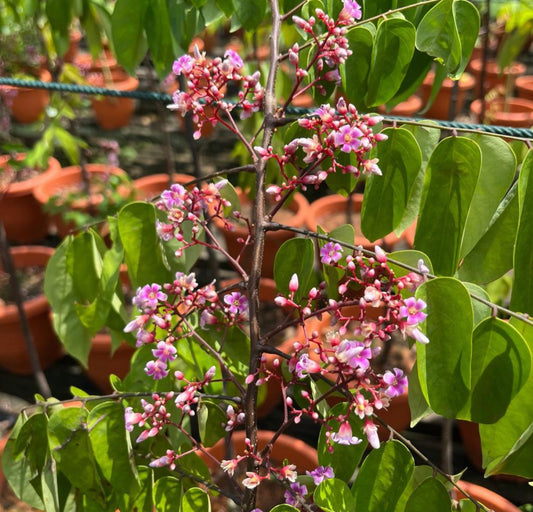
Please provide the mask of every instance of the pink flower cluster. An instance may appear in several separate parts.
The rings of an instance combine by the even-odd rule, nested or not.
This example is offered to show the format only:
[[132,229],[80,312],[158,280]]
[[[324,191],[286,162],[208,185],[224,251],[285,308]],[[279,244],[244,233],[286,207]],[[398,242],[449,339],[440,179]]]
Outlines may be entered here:
[[[381,133],[374,133],[372,128],[383,120],[381,116],[364,114],[359,115],[354,105],[346,103],[344,99],[340,98],[335,109],[329,105],[323,105],[311,114],[298,120],[299,125],[314,133],[308,137],[296,138],[284,147],[283,154],[277,155],[271,146],[266,150],[258,147],[254,148],[262,159],[275,159],[285,180],[282,184],[268,187],[267,191],[279,200],[283,191],[291,191],[298,187],[305,188],[310,185],[317,187],[332,173],[339,172],[358,177],[361,173],[381,175],[377,159],[369,159],[368,154],[378,141],[386,140],[387,136]],[[284,168],[289,164],[302,169],[299,176],[288,176]],[[355,159],[352,163],[345,163],[340,154],[354,155]],[[303,163],[303,166],[298,164],[300,158]],[[299,150],[303,152],[303,159]]]
[[[330,300],[322,307],[325,298],[320,290],[314,288],[309,292],[307,300],[300,304],[295,303],[291,294],[287,297],[279,296],[276,303],[296,309],[302,325],[302,338],[295,345],[288,365],[293,377],[290,383],[295,383],[313,374],[323,375],[332,381],[332,391],[352,391],[344,394],[348,404],[348,412],[337,432],[329,432],[328,443],[357,444],[362,441],[353,435],[348,416],[352,412],[364,422],[363,429],[372,447],[380,447],[376,427],[372,418],[375,411],[387,407],[391,399],[404,393],[407,386],[407,378],[401,369],[396,368],[381,375],[372,368],[372,360],[395,331],[405,337],[409,336],[424,344],[429,341],[419,328],[426,318],[424,301],[412,297],[404,298],[400,292],[405,289],[414,290],[420,282],[418,276],[412,273],[397,278],[388,265],[386,255],[380,247],[375,248],[376,257],[366,258],[359,251],[342,258],[343,250],[339,244],[328,243],[321,249],[322,264],[336,266],[345,270],[345,277],[338,288],[339,296],[337,300]],[[316,404],[307,391],[301,394],[309,402],[309,406],[298,409],[290,398],[287,405],[292,415],[298,418],[305,414],[318,419],[315,409]],[[316,329],[318,315],[329,315],[331,325],[335,325],[335,330],[325,336]]]
[[[200,52],[196,46],[193,56],[183,55],[173,64],[173,72],[177,75],[183,75],[187,80],[187,91],[176,91],[173,96],[173,103],[168,108],[179,111],[183,115],[192,111],[194,123],[198,126],[193,136],[198,139],[201,135],[201,128],[205,122],[215,126],[219,121],[229,127],[231,111],[237,108],[241,108],[241,118],[246,118],[261,108],[263,100],[264,91],[259,81],[260,76],[259,72],[249,75],[241,75],[244,64],[240,56],[234,50],[227,50],[223,58],[208,59],[204,52]],[[241,84],[238,102],[232,103],[224,100],[226,88],[229,82]]]

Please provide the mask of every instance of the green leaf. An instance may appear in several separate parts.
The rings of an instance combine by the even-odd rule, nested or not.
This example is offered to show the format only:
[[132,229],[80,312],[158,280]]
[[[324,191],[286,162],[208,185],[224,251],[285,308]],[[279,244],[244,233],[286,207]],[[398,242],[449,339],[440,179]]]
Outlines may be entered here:
[[144,33],[144,25],[148,4],[147,0],[117,0],[115,4],[111,18],[112,28],[111,27],[113,46],[118,62],[125,68],[127,72],[133,75],[145,54],[147,48],[146,39]]
[[405,129],[413,134],[421,151],[422,159],[422,163],[408,203],[406,207],[404,217],[395,231],[396,234],[400,234],[414,222],[419,213],[420,204],[424,182],[424,178],[427,164],[432,153],[439,141],[440,135],[440,130],[436,128],[425,127],[413,125],[402,125],[401,128]]
[[299,510],[298,509],[290,505],[285,504],[281,504],[272,508],[270,512],[296,512]]
[[425,52],[434,57],[445,66],[449,74],[455,74],[461,68],[462,54],[462,49],[461,42],[454,16],[453,0],[442,0],[427,12],[417,28],[416,37],[416,47],[421,51]]
[[421,420],[433,412],[426,400],[422,391],[418,374],[418,368],[416,364],[408,376],[408,401],[411,414],[411,419],[410,426],[413,427]]
[[[530,442],[523,443],[528,437],[527,431],[533,423],[533,372],[530,372],[526,383],[510,403],[505,415],[493,424],[481,424],[479,428],[481,440],[483,457],[483,465],[486,469],[487,475],[502,473],[514,474],[528,478],[533,478],[531,465],[532,455],[530,450],[528,459],[527,456],[522,463],[509,468],[506,467],[506,459],[512,455],[519,463],[519,456],[527,453],[531,448]],[[533,327],[515,318],[511,318],[509,323],[520,332],[527,344],[531,353],[533,353]]]
[[520,171],[519,182],[519,222],[514,251],[514,272],[515,286],[513,286],[511,298],[511,309],[533,315],[533,197],[533,150],[530,149],[524,160]]
[[[395,93],[394,97],[387,102],[387,109],[389,109],[401,102],[405,101],[418,91],[419,88],[427,74],[429,72],[434,61],[428,54],[421,52],[415,48],[415,50],[410,62],[407,72],[398,91]],[[411,126],[416,127],[416,125]]]
[[289,283],[293,274],[296,273],[299,281],[299,287],[295,295],[296,300],[306,296],[310,288],[310,283],[312,282],[314,258],[315,257],[314,244],[310,239],[300,238],[294,238],[288,240],[282,244],[276,254],[274,262],[274,278],[278,291],[287,296],[289,292]]
[[58,56],[62,57],[67,52],[69,45],[69,29],[72,19],[72,6],[70,0],[47,0],[46,5],[46,15],[50,24],[52,35],[52,37]]
[[518,182],[515,183],[499,206],[491,221],[488,229],[476,245],[464,259],[457,275],[461,280],[484,284],[494,281],[511,269],[513,264],[513,254],[519,217]]
[[241,25],[243,27],[247,30],[254,30],[260,25],[264,18],[267,6],[267,0],[233,0],[235,10],[235,14]]
[[462,283],[452,278],[438,278],[426,282],[418,288],[416,296],[426,302],[428,315],[424,324],[429,344],[417,344],[417,364],[420,383],[424,396],[433,411],[446,417],[453,418],[466,404],[471,386],[472,341],[473,315],[469,293]]
[[480,423],[494,423],[504,415],[511,401],[525,384],[530,373],[531,361],[531,356],[527,345],[520,334],[508,323],[496,318],[488,318],[474,329],[472,344],[471,387],[472,391],[463,409],[456,417]]
[[[325,466],[332,466],[336,478],[347,482],[351,479],[368,444],[367,438],[362,429],[362,421],[352,413],[349,417],[349,422],[352,428],[353,435],[363,440],[358,445],[342,445],[334,444],[334,449],[332,453],[328,449],[326,434],[327,430],[325,426],[321,427],[317,448],[319,464]],[[338,416],[346,413],[347,403],[340,403],[333,407],[329,413],[338,417]],[[333,432],[338,432],[341,423],[335,419],[328,422],[328,426],[331,427]]]
[[451,502],[450,497],[444,485],[435,478],[428,478],[417,487],[411,495],[408,500],[405,508],[405,512],[419,512],[423,510],[430,510],[433,512],[450,512],[451,508]]
[[340,65],[340,70],[343,88],[349,101],[355,105],[360,110],[365,111],[367,107],[364,100],[367,89],[367,80],[370,69],[372,56],[372,51],[374,39],[373,33],[366,27],[360,26],[348,31],[346,35],[352,54],[347,58],[345,63]]
[[481,150],[481,167],[478,181],[473,196],[465,226],[461,254],[462,258],[471,251],[487,230],[491,219],[512,183],[516,170],[516,160],[513,152],[508,144],[501,138],[486,135],[472,134],[467,137],[476,142]]
[[478,145],[471,140],[461,137],[450,137],[441,141],[434,150],[428,164],[425,190],[415,238],[415,248],[424,252],[431,258],[436,274],[451,275],[455,274],[458,265],[463,234],[469,208],[478,179],[481,165],[481,153]]
[[145,12],[144,27],[150,51],[150,55],[159,78],[162,80],[169,74],[176,56],[176,49],[173,43],[172,30],[166,0],[152,0],[149,4]]
[[413,25],[406,20],[398,18],[391,18],[384,21],[379,24],[372,52],[371,66],[368,77],[368,86],[366,91],[365,102],[369,107],[383,104],[393,97],[400,87],[409,67],[410,62],[413,55],[416,31]]
[[30,461],[26,456],[15,450],[15,446],[17,442],[21,429],[27,420],[25,414],[20,414],[14,426],[10,436],[2,452],[2,460],[1,458],[2,469],[9,485],[17,497],[26,503],[38,509],[44,509],[43,501],[30,482],[37,474]]
[[367,178],[361,213],[361,226],[363,234],[371,241],[379,239],[390,233],[399,225],[403,218],[413,193],[422,162],[421,151],[415,138],[410,132],[402,128],[388,128],[382,131],[389,139],[378,143],[376,155],[379,159],[379,165],[383,175],[379,176],[374,175]]
[[412,250],[402,250],[393,252],[388,255],[389,265],[395,276],[398,277],[404,276],[411,272],[411,271],[392,262],[394,260],[405,264],[416,269],[420,260],[427,266],[431,274],[433,271],[431,263],[427,255],[420,251]]
[[[475,328],[480,322],[488,317],[492,314],[492,308],[482,302],[471,297],[471,301],[473,310],[473,323]],[[486,290],[472,283],[464,282],[463,283],[471,295],[474,295],[483,299],[490,302],[490,297]]]
[[397,501],[410,481],[414,468],[414,460],[407,448],[400,442],[394,440],[384,443],[378,450],[372,450],[363,463],[352,489],[356,503],[355,510],[361,510],[367,512],[393,512]]
[[140,202],[133,202],[122,208],[118,215],[118,227],[125,254],[125,258],[133,288],[149,283],[166,283],[170,276],[164,265],[159,243],[159,238],[156,232],[156,222],[155,208],[152,204]]
[[156,480],[153,490],[153,499],[155,506],[155,512],[174,512],[176,509],[176,504],[180,501],[182,493],[182,487],[180,482],[177,478],[166,476]]
[[211,508],[209,498],[207,493],[201,489],[197,487],[193,487],[186,492],[183,496],[181,502],[181,507],[180,512],[210,512]]
[[78,359],[83,365],[87,367],[87,360],[91,345],[91,337],[89,332],[82,324],[77,314],[73,280],[68,267],[67,258],[73,238],[69,236],[58,246],[48,263],[45,274],[44,291],[53,311],[53,327],[69,354]]
[[361,4],[363,8],[363,19],[369,18],[385,12],[392,9],[395,4],[392,0],[364,0]]
[[[47,512],[64,512],[60,502],[61,499],[60,494],[60,490],[58,484],[58,474],[56,465],[51,458],[48,458],[44,470],[41,474],[41,486],[44,505]],[[71,488],[69,482],[67,488]]]
[[213,402],[208,400],[202,400],[198,408],[198,425],[200,437],[203,446],[211,447],[218,441],[224,437],[226,433],[223,426],[227,421],[227,416],[220,406]]
[[345,482],[336,478],[327,479],[320,483],[314,492],[313,497],[315,504],[319,506],[324,512],[351,512],[354,510],[355,502],[348,486]]
[[450,76],[454,79],[458,79],[465,69],[469,61],[479,33],[480,25],[480,16],[477,7],[467,0],[455,0],[453,4],[453,13],[461,45],[461,56],[460,65],[456,72]]
[[89,413],[88,422],[89,436],[96,461],[102,473],[116,491],[120,493],[129,493],[135,491],[139,485],[136,468],[132,463],[132,450],[129,435],[125,427],[124,408],[119,402],[106,402],[98,405]]
[[215,0],[215,2],[218,8],[222,11],[224,15],[228,18],[232,15],[234,11],[234,7],[233,2],[232,0]]
[[48,423],[48,434],[50,450],[59,470],[65,474],[74,487],[79,488],[82,493],[87,494],[98,501],[102,491],[96,463],[89,438],[89,434],[87,426],[87,411],[80,408],[63,408],[52,415]]

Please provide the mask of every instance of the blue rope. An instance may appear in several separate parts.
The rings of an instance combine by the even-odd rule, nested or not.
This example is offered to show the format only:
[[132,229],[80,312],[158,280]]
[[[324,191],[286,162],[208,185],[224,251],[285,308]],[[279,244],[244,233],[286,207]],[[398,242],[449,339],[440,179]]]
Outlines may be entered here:
[[[36,80],[28,80],[0,77],[0,85],[6,85],[19,87],[43,89],[47,90],[92,95],[98,95],[116,97],[122,97],[153,101],[159,101],[165,103],[172,103],[172,97],[170,94],[144,91],[121,91],[117,90],[83,85],[58,83],[56,82],[44,82]],[[431,120],[440,127],[450,129],[462,129],[472,131],[482,131],[498,135],[528,139],[533,139],[533,129],[492,125],[472,124],[453,121]],[[430,120],[423,118],[419,118],[392,116],[384,116],[387,121],[396,122],[417,122],[422,123]],[[289,114],[301,116],[311,113],[313,109],[302,107],[291,107],[286,110]]]

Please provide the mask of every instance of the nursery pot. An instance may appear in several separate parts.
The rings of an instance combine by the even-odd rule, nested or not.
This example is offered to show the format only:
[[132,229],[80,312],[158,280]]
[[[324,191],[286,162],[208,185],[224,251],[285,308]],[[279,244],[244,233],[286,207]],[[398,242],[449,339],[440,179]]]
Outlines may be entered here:
[[[231,222],[234,228],[231,231],[224,228],[223,223],[219,218],[212,219],[216,225],[222,232],[225,239],[228,252],[234,258],[240,257],[239,261],[242,267],[248,271],[250,270],[252,254],[252,245],[248,245],[243,252],[243,244],[238,239],[246,239],[249,234],[247,228],[240,224],[232,220]],[[277,222],[294,227],[302,227],[308,214],[309,204],[306,198],[300,193],[294,193],[286,207],[279,210],[273,218],[273,222]],[[274,261],[275,255],[277,251],[284,242],[294,237],[294,233],[289,231],[279,230],[267,232],[265,238],[264,254],[261,275],[265,277],[273,277]],[[251,210],[252,203],[244,193],[239,189],[237,189],[242,209],[246,209]],[[251,218],[251,213],[244,216]]]
[[[134,187],[136,199],[149,201],[158,196],[164,191],[170,188],[169,175],[165,173],[157,173],[159,174],[148,175],[134,180]],[[183,185],[193,180],[193,176],[185,174],[174,173],[172,177],[172,183],[177,183]]]
[[[15,304],[0,305],[0,330],[1,334],[0,345],[0,366],[14,373],[21,374],[32,374],[32,369],[25,343],[17,308]],[[62,355],[62,347],[55,334],[50,321],[50,307],[43,293],[37,296],[24,301],[23,307],[26,314],[36,350],[42,367],[46,368]],[[52,248],[41,246],[19,246],[11,249],[15,267],[19,269],[31,266],[45,267],[54,251]]]
[[77,54],[74,58],[74,63],[83,73],[102,73],[103,69],[111,71],[121,69],[116,60],[107,50],[98,59],[93,59],[91,54],[86,52]]
[[131,359],[136,349],[124,342],[111,354],[112,339],[110,334],[106,333],[98,333],[92,339],[92,344],[88,359],[88,368],[85,370],[91,381],[104,393],[109,394],[114,392],[109,380],[110,375],[114,374],[123,380],[129,372]]
[[526,75],[516,78],[516,88],[518,97],[533,101],[533,75]]
[[[43,170],[39,169],[37,175],[23,181],[0,184],[0,220],[4,225],[8,239],[20,243],[26,243],[43,239],[48,231],[49,217],[43,210],[42,205],[34,198],[34,189],[47,177],[58,172],[61,168],[60,163],[54,158],[50,157],[48,161],[48,167]],[[0,160],[0,176],[6,168],[10,159],[10,155],[1,155]],[[18,154],[16,160],[22,160],[25,154]]]
[[[418,95],[413,95],[406,100],[394,106],[388,113],[388,114],[396,116],[407,117],[411,117],[421,109],[423,104],[422,100]],[[383,106],[378,107],[378,111],[383,114],[386,113],[386,108],[387,107]]]
[[[9,97],[8,104],[13,118],[16,122],[24,124],[34,123],[39,120],[49,102],[49,92],[43,89],[35,89],[23,87],[2,86],[2,89],[8,93]],[[43,82],[51,82],[52,77],[49,71],[45,69],[39,69],[36,78]],[[12,98],[9,93],[13,94]]]
[[[91,101],[92,107],[99,125],[103,130],[115,130],[128,125],[135,109],[135,103],[134,98],[105,96],[99,99],[92,97]],[[89,84],[96,87],[100,87],[112,89],[120,91],[132,91],[138,89],[139,81],[135,78],[130,76],[121,70],[111,70],[111,82],[106,81],[105,74],[99,73],[89,75],[88,80]]]
[[[515,62],[500,72],[499,67],[497,62],[493,60],[486,61],[484,88],[485,94],[491,90],[497,87],[505,89],[509,81],[512,88],[517,77],[524,74],[526,70],[525,64]],[[476,81],[475,96],[479,97],[481,90],[481,79],[482,59],[471,59],[469,69]]]
[[[429,109],[425,112],[425,117],[444,120],[448,119],[452,95],[455,82],[449,78],[445,78],[438,93]],[[454,119],[458,113],[462,112],[465,98],[466,92],[472,90],[475,84],[473,76],[465,72],[458,81],[458,88],[456,101],[454,111],[451,118]],[[431,92],[435,76],[434,71],[430,71],[422,83],[420,91],[421,96],[424,106],[428,102]]]
[[[520,509],[514,505],[509,501],[496,493],[481,486],[461,480],[456,483],[474,499],[484,505],[489,509],[495,512],[520,512]],[[467,497],[464,494],[456,489],[454,489],[455,499],[463,499]]]
[[[313,231],[317,231],[317,226],[319,225],[328,232],[342,225],[347,224],[346,218],[347,202],[347,198],[339,194],[331,194],[323,197],[311,203],[308,214],[305,221],[308,228]],[[352,216],[351,218],[355,233],[354,245],[361,245],[366,249],[373,250],[376,244],[391,249],[399,243],[401,239],[392,233],[379,240],[372,242],[365,238],[362,233],[360,225],[361,217],[360,213],[362,208],[363,194],[352,194]]]
[[476,117],[479,122],[484,122],[490,124],[517,127],[523,127],[528,128],[533,126],[533,100],[529,100],[521,98],[509,98],[506,100],[500,98],[486,103],[485,114],[485,119],[481,120],[481,100],[474,100],[470,106],[471,113]]
[[[35,188],[34,193],[36,199],[43,205],[47,204],[51,197],[61,193],[62,190],[66,190],[81,187],[82,183],[81,166],[71,166],[63,168],[60,172],[49,175]],[[103,177],[109,173],[116,174],[125,174],[125,171],[117,167],[110,166],[106,164],[86,164],[86,169],[90,175],[99,175]],[[97,206],[102,200],[101,194],[94,194],[86,199],[77,199],[69,206],[73,210],[89,212],[91,206]],[[55,227],[59,236],[64,237],[77,228],[73,222],[64,222],[59,213],[52,216],[52,223]]]

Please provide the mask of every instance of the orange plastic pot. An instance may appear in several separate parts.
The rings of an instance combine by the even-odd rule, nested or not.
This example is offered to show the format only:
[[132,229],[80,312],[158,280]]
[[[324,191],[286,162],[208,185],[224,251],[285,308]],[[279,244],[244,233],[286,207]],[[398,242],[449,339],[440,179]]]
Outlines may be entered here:
[[530,128],[533,124],[533,100],[529,100],[521,98],[508,98],[507,100],[500,98],[486,103],[485,114],[485,119],[481,120],[481,110],[482,104],[481,100],[474,100],[470,106],[470,111],[480,123],[483,122],[494,125]]
[[[460,487],[473,498],[484,505],[489,509],[495,512],[520,512],[520,509],[506,499],[494,492],[481,486],[461,480],[457,482]],[[462,499],[466,498],[465,494],[454,488],[455,499]]]
[[[219,219],[215,218],[214,223],[222,232],[225,239],[228,252],[235,259],[239,258],[239,262],[244,269],[249,271],[251,266],[252,249],[252,245],[248,245],[243,251],[244,244],[239,241],[248,239],[249,234],[248,229],[237,223],[233,223],[234,229],[228,230],[224,228],[224,223]],[[292,227],[302,227],[308,214],[309,208],[309,204],[304,195],[296,193],[291,196],[291,199],[286,208],[281,209],[283,213],[279,212],[274,216],[273,221],[288,225]],[[264,255],[261,275],[265,277],[273,277],[274,259],[278,250],[284,242],[294,237],[294,232],[286,231],[280,230],[267,232],[265,238]],[[237,191],[242,206],[251,204],[246,194],[239,189]]]
[[533,75],[526,75],[516,78],[516,88],[518,97],[533,101]]
[[[59,172],[48,176],[34,189],[34,196],[41,205],[47,204],[51,197],[61,193],[62,190],[74,187],[82,183],[81,166],[70,166],[64,168]],[[97,175],[104,176],[110,173],[115,174],[126,174],[124,170],[104,164],[87,164],[86,169],[90,175]],[[99,204],[102,200],[101,195],[96,194],[84,199],[79,199],[73,202],[70,206],[72,210],[85,211],[89,211],[90,205],[95,206]],[[59,214],[52,216],[51,221],[60,237],[64,237],[77,228],[72,222],[64,222]]]
[[[49,224],[49,216],[44,212],[41,204],[34,198],[34,189],[45,179],[50,175],[57,173],[61,168],[60,163],[54,158],[50,157],[48,161],[48,168],[41,171],[39,175],[24,181],[11,183],[5,188],[0,187],[0,220],[3,224],[8,239],[20,243],[25,243],[37,241],[42,239],[47,235]],[[1,155],[0,160],[0,172],[6,168],[10,159],[10,155]],[[22,160],[25,154],[18,154],[16,160]]]
[[[485,94],[491,90],[497,87],[505,89],[509,81],[512,88],[517,78],[525,73],[526,69],[525,65],[516,61],[500,73],[499,67],[497,62],[493,60],[489,60],[486,64],[484,87]],[[481,79],[482,59],[471,59],[469,70],[475,78],[477,84],[475,90],[475,95],[479,96],[481,89]]]
[[[393,107],[388,113],[391,115],[405,117],[411,117],[416,113],[421,110],[423,103],[421,98],[416,95],[412,95],[411,97]],[[380,106],[377,110],[381,113],[386,113],[386,106]]]
[[[339,194],[332,194],[321,198],[311,203],[308,214],[306,218],[306,225],[310,230],[316,231],[319,225],[328,232],[335,228],[347,223],[346,219],[347,203],[347,198]],[[363,194],[352,194],[352,222],[355,232],[354,244],[363,246],[366,249],[373,250],[376,244],[391,249],[400,242],[401,238],[392,233],[379,240],[372,242],[365,237],[361,230],[360,223],[361,219],[360,214],[362,206]]]
[[[135,109],[135,102],[134,98],[105,96],[100,99],[92,98],[91,103],[98,123],[101,128],[108,131],[117,129],[128,125]],[[136,78],[130,76],[120,70],[113,70],[111,73],[111,82],[107,82],[104,74],[100,73],[89,75],[88,80],[89,84],[96,87],[101,87],[121,91],[133,91],[138,88],[139,82]]]
[[[169,175],[164,173],[157,173],[159,174],[148,175],[134,180],[134,187],[136,199],[148,201],[158,196],[170,187],[169,179]],[[195,178],[191,175],[175,173],[172,178],[172,182],[184,185]]]
[[[43,89],[36,89],[19,87],[5,86],[1,88],[6,91],[15,91],[16,93],[9,103],[12,116],[15,121],[19,123],[26,124],[33,123],[39,120],[49,102],[49,92]],[[52,78],[50,72],[45,69],[39,69],[37,79],[43,82],[51,82]]]
[[103,392],[109,394],[113,392],[109,379],[110,375],[114,374],[122,379],[126,377],[130,369],[130,361],[136,349],[124,342],[111,354],[112,339],[110,334],[100,333],[93,337],[88,360],[88,367],[85,371],[93,383]]
[[[19,374],[32,374],[32,368],[25,343],[19,315],[16,304],[0,306],[0,330],[1,334],[0,353],[0,366],[11,372]],[[42,367],[47,368],[63,354],[62,347],[55,334],[50,321],[50,307],[46,298],[43,294],[23,302],[23,308],[27,317],[36,350]],[[15,267],[20,268],[31,266],[45,266],[55,250],[51,248],[42,246],[19,246],[11,249]]]
[[[445,78],[439,91],[432,105],[425,113],[425,117],[436,119],[447,120],[448,118],[454,84],[455,82],[449,78]],[[475,80],[473,76],[465,72],[458,81],[458,91],[455,105],[455,109],[452,115],[452,119],[455,119],[456,115],[462,111],[466,93],[474,88]],[[420,92],[423,104],[427,104],[430,96],[435,76],[434,71],[430,71],[421,85]]]
[[[312,471],[318,467],[318,458],[316,449],[310,446],[303,441],[281,433],[272,446],[271,459],[281,462],[286,458],[291,464],[295,464],[299,473],[303,475],[305,471]],[[245,440],[246,436],[245,431],[234,431],[231,438],[232,445],[236,454],[242,455],[246,448]],[[206,449],[209,454],[219,461],[225,458],[225,441],[223,438],[213,446]],[[258,443],[257,441],[258,450],[262,450],[272,439],[275,433],[267,430],[259,430],[257,434]],[[213,459],[202,452],[198,452],[199,455],[210,468],[213,469],[218,466]]]

